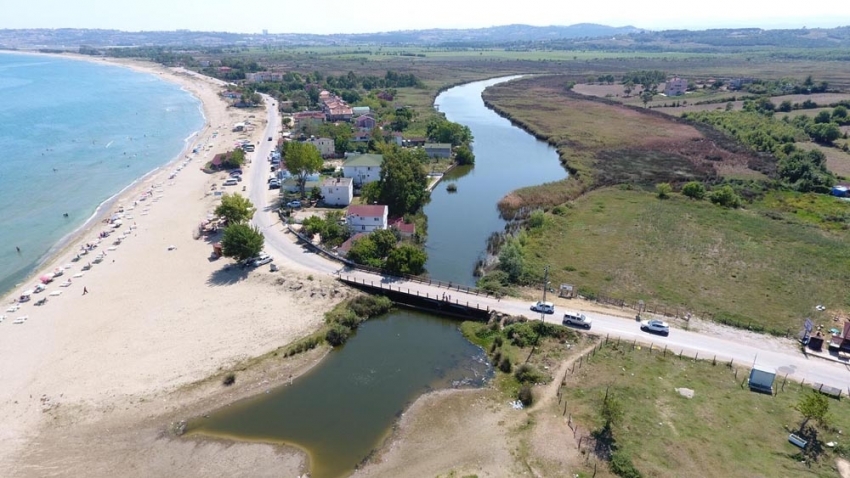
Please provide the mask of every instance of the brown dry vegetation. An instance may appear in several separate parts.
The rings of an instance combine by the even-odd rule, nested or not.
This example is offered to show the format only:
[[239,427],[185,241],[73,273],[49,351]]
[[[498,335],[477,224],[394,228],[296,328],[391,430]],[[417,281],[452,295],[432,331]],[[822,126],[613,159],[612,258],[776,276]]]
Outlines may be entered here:
[[590,98],[567,91],[565,77],[545,76],[518,80],[489,88],[483,93],[487,104],[522,127],[557,147],[562,160],[573,175],[570,179],[541,187],[522,189],[511,194],[502,204],[503,213],[522,207],[550,206],[569,200],[592,188],[624,183],[647,185],[663,182],[679,183],[696,179],[712,182],[720,173],[756,177],[760,174],[747,169],[766,169],[754,154],[732,143],[728,139],[712,130],[664,115],[618,104],[601,98]]

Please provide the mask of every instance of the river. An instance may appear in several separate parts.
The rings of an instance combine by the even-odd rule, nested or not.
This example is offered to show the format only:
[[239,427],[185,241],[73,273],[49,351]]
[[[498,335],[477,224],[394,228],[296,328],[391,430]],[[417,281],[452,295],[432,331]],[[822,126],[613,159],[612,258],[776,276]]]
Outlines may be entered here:
[[[518,77],[507,77],[476,82],[454,87],[442,93],[436,98],[435,105],[449,120],[469,127],[474,137],[473,148],[476,159],[474,167],[462,167],[451,171],[432,193],[430,202],[423,209],[428,218],[428,236],[426,244],[428,259],[425,268],[433,279],[467,285],[475,285],[474,264],[485,252],[487,239],[492,233],[504,230],[505,221],[500,218],[496,205],[501,198],[515,189],[563,179],[568,175],[560,163],[556,149],[514,126],[484,105],[481,94],[488,87]],[[456,182],[457,192],[448,192],[445,185]]]
[[415,399],[431,390],[458,387],[480,387],[491,377],[492,371],[484,351],[468,342],[458,330],[456,321],[402,309],[367,321],[345,345],[332,351],[321,363],[294,383],[216,411],[208,418],[198,418],[189,424],[189,434],[200,434],[228,438],[291,444],[304,450],[310,458],[310,473],[313,478],[335,478],[348,475],[388,434],[394,422]]
[[[335,349],[320,364],[294,383],[216,411],[207,418],[194,419],[189,426],[189,433],[227,438],[287,444],[303,449],[309,455],[311,476],[315,478],[334,478],[346,476],[373,450],[379,447],[402,412],[423,393],[440,388],[483,386],[493,373],[484,351],[468,342],[459,331],[457,322],[432,315],[396,309],[385,316],[369,320],[343,347]],[[469,126],[474,136],[475,167],[456,168],[435,191],[425,210],[429,218],[427,267],[432,277],[461,284],[474,284],[473,266],[485,249],[487,236],[503,229],[505,223],[499,216],[495,205],[504,195],[517,188],[561,179],[567,176],[554,149],[511,124],[484,106],[481,94],[486,87],[511,79],[502,78],[477,82],[452,88],[438,96],[435,103],[448,119]],[[457,182],[458,193],[447,193],[445,186],[449,182]]]

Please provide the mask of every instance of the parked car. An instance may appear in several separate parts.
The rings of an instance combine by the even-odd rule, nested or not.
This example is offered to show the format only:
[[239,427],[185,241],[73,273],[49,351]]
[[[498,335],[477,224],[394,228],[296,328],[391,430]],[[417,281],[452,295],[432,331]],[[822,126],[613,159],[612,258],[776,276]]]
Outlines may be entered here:
[[255,267],[256,267],[269,263],[273,261],[273,258],[267,254],[263,253],[261,253],[258,257],[253,260],[251,264]]
[[640,326],[642,331],[659,334],[665,336],[669,335],[669,324],[661,320],[654,319],[650,320],[644,320],[640,322]]
[[294,200],[287,203],[286,206],[292,208],[301,208],[302,206],[301,202],[298,200]]
[[229,178],[231,179],[227,179],[223,184],[225,186],[234,186],[238,184],[238,181],[234,178]]
[[568,312],[564,314],[562,323],[565,325],[573,325],[585,328],[589,330],[591,327],[592,321],[593,320],[578,312]]
[[539,301],[531,306],[531,310],[537,312],[548,314],[554,314],[554,304],[550,302]]
[[229,172],[230,176],[234,177],[238,175],[242,175],[243,173],[244,172],[240,169],[234,169]]
[[279,189],[282,187],[281,186],[280,182],[275,179],[274,179],[269,182],[269,189]]
[[273,137],[268,137],[268,141],[273,141]]

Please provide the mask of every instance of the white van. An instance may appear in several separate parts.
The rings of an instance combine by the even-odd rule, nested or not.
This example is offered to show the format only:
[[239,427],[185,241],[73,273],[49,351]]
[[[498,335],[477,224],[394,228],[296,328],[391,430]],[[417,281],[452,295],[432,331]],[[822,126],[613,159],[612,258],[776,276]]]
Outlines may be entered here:
[[229,178],[222,184],[225,186],[234,186],[238,184],[238,180],[235,178]]
[[566,312],[563,317],[563,325],[573,325],[583,327],[587,329],[591,329],[592,319],[586,317],[585,315],[578,312]]

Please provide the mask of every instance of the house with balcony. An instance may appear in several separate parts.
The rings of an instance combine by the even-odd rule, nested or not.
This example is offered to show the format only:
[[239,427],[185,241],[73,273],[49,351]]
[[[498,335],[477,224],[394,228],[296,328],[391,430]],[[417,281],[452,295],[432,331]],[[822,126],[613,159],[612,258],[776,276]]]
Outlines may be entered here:
[[325,204],[331,206],[349,206],[353,199],[353,180],[350,178],[328,178],[323,181],[320,189]]
[[359,154],[350,156],[343,164],[343,176],[352,179],[354,186],[358,188],[365,184],[371,183],[380,179],[381,168],[383,161],[383,155],[377,154]]
[[388,207],[385,205],[354,205],[349,207],[346,216],[346,223],[352,233],[365,232],[371,232],[378,229],[387,229],[388,225]]

